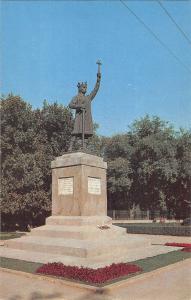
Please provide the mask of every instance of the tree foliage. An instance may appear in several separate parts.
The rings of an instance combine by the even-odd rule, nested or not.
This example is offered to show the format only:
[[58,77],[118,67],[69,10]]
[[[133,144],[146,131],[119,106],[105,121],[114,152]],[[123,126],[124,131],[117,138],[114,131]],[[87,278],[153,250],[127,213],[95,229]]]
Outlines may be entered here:
[[[110,203],[110,207],[114,208],[119,207],[126,209],[137,203],[142,209],[160,210],[162,215],[166,210],[170,214],[174,214],[178,217],[184,217],[189,214],[191,189],[191,178],[190,174],[191,166],[191,136],[189,131],[181,131],[177,134],[172,126],[156,117],[151,118],[148,116],[134,122],[127,133],[115,136],[111,138],[107,142],[105,150],[105,158],[109,161],[108,180],[108,192]],[[123,197],[119,194],[123,191]]]
[[33,110],[31,106],[24,101],[19,96],[9,95],[1,100],[2,132],[1,144],[2,146],[2,154],[1,158],[2,164],[2,200],[1,204],[2,220],[2,225],[4,220],[9,218],[12,225],[16,223],[24,225],[30,224],[35,225],[44,222],[44,218],[50,213],[51,207],[51,175],[50,162],[57,156],[61,155],[68,149],[73,121],[70,111],[66,108],[56,103],[50,105],[45,101],[42,108]]
[[181,130],[179,134],[177,139],[176,152],[176,157],[178,165],[178,175],[176,180],[172,186],[172,192],[170,192],[174,195],[173,200],[171,204],[172,205],[177,216],[178,217],[189,217],[191,212],[191,132],[189,131]]
[[132,203],[130,196],[130,191],[132,183],[132,179],[133,173],[130,161],[131,154],[132,150],[131,146],[129,142],[129,138],[127,134],[122,135],[117,135],[111,138],[108,138],[105,142],[104,153],[105,159],[108,163],[108,171],[107,176],[108,180],[108,207],[111,209],[120,209],[126,208],[126,209],[130,208]]

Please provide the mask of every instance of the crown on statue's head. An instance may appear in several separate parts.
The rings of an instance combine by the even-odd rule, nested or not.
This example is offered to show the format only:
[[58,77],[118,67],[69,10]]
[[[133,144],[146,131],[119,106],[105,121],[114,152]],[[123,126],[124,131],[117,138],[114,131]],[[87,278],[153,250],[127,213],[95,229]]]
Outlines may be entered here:
[[86,87],[87,89],[87,82],[78,82],[77,86],[79,90],[81,87]]

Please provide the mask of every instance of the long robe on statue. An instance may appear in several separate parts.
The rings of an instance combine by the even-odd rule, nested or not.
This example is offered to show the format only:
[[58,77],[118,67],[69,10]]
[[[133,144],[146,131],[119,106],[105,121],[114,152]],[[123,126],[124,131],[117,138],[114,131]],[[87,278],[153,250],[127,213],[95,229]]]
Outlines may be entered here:
[[83,120],[83,114],[82,109],[84,109],[84,135],[85,137],[89,137],[93,135],[93,124],[91,110],[91,102],[95,96],[99,88],[100,84],[100,77],[97,77],[97,81],[93,90],[89,95],[79,94],[72,98],[71,103],[70,101],[69,107],[76,110],[75,116],[74,127],[72,134],[72,135],[77,136],[82,136]]

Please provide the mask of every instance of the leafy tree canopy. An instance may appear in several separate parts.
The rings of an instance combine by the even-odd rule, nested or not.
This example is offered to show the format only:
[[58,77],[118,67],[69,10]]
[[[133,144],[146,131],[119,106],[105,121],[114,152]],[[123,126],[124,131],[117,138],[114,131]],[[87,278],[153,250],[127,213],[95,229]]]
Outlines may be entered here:
[[21,97],[10,94],[6,97],[1,99],[2,133],[1,143],[2,143],[2,201],[1,205],[2,217],[9,214],[16,218],[17,223],[22,222],[26,219],[26,224],[44,221],[45,216],[50,213],[51,207],[51,173],[50,164],[51,160],[67,151],[69,145],[73,121],[72,116],[69,110],[63,106],[56,103],[50,104],[45,100],[42,109],[34,109],[24,101]]
[[[127,133],[114,136],[107,140],[104,153],[106,158],[109,163],[108,178],[108,187],[110,206],[116,207],[121,205],[121,200],[120,191],[123,191],[123,208],[126,209],[133,204],[139,204],[142,209],[161,210],[161,213],[167,210],[178,215],[184,216],[189,213],[190,201],[190,189],[191,179],[190,175],[191,165],[191,155],[190,132],[181,130],[178,134],[172,126],[156,117],[149,117],[148,115],[134,122]],[[124,181],[128,178],[128,182]]]

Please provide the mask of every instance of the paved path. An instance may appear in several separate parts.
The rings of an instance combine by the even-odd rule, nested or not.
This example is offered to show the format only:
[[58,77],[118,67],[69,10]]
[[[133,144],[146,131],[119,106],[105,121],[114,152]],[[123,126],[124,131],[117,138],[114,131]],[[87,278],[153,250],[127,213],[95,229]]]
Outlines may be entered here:
[[120,299],[127,300],[191,300],[191,258],[186,260],[163,268],[156,270],[149,275],[149,273],[145,274],[145,277],[141,276],[133,281],[133,279],[127,284],[123,286],[116,288],[112,291],[112,296],[120,295]]
[[118,285],[114,285],[111,287],[106,288],[103,294],[97,293],[95,289],[80,288],[80,285],[69,285],[60,280],[45,280],[40,276],[36,277],[33,275],[11,271],[11,272],[1,270],[0,275],[1,282],[0,299],[3,300],[39,300],[43,299],[60,300],[154,300],[191,300],[191,259],[186,260],[166,267],[159,270],[159,269],[152,272],[140,275]]

